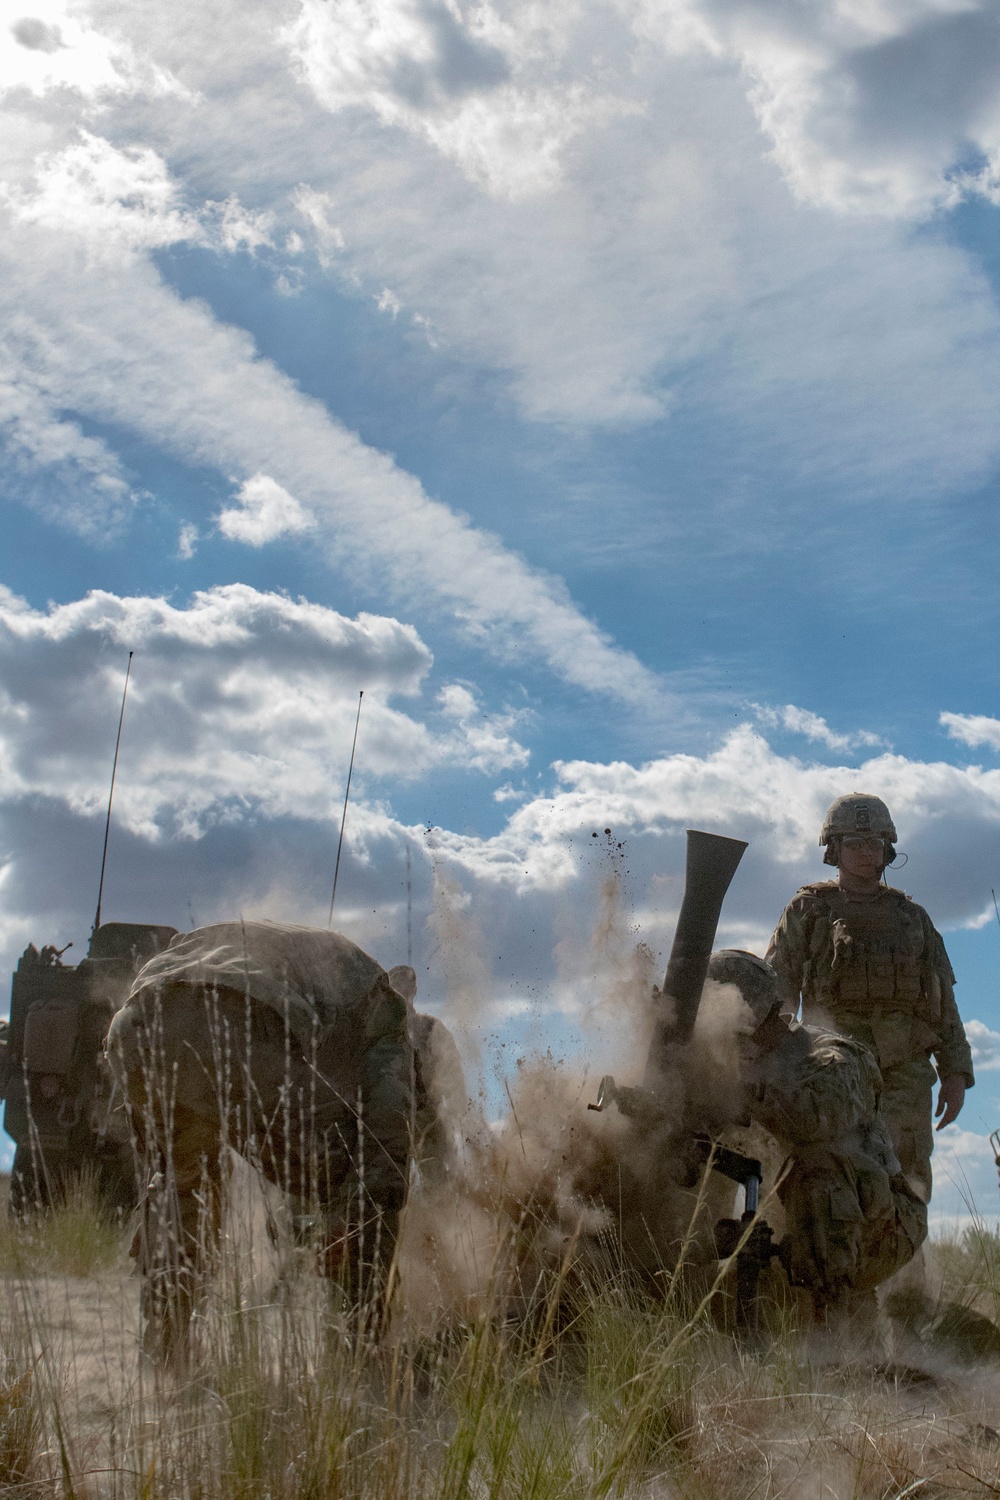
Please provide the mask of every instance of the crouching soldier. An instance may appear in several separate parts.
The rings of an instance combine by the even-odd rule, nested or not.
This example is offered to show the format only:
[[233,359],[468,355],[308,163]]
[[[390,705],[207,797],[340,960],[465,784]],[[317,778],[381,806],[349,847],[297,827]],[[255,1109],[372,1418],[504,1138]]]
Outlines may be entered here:
[[108,1035],[108,1054],[125,1094],[137,1143],[150,1171],[139,1247],[147,1318],[147,1343],[153,1348],[182,1350],[196,1290],[218,1240],[222,1172],[227,1148],[240,1152],[291,1197],[315,1211],[322,1225],[322,1256],[325,1273],[342,1278],[355,1305],[377,1314],[407,1189],[414,1100],[414,1051],[408,1035],[406,1005],[378,963],[343,936],[322,930],[263,922],[229,922],[182,934],[141,970]]
[[786,1231],[779,1253],[791,1283],[810,1291],[819,1321],[835,1321],[868,1305],[874,1313],[874,1288],[911,1260],[927,1235],[927,1208],[904,1176],[880,1111],[881,1078],[873,1056],[862,1044],[782,1015],[778,977],[769,964],[751,953],[727,949],[712,955],[708,976],[717,983],[737,986],[749,1011],[739,1045],[745,1114],[769,1132],[786,1158],[778,1178],[777,1195],[785,1211]]

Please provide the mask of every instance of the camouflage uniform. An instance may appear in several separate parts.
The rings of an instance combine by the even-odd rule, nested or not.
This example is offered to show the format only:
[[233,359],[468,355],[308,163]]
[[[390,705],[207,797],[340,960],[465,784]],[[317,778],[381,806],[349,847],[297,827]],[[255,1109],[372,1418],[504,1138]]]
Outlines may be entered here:
[[864,1046],[838,1035],[773,1015],[754,1033],[759,1055],[746,1069],[749,1112],[789,1155],[779,1176],[778,1195],[786,1211],[787,1231],[781,1254],[792,1284],[808,1287],[818,1306],[830,1305],[850,1293],[867,1293],[911,1260],[928,1232],[926,1207],[905,1181],[879,1109],[881,1080],[873,1058]]
[[784,1006],[796,1013],[801,995],[803,1021],[825,1024],[869,1048],[883,1076],[881,1110],[906,1177],[927,1203],[931,1193],[933,1055],[939,1077],[961,1076],[969,1088],[974,1082],[971,1054],[954,998],[954,977],[942,940],[924,910],[898,889],[883,886],[873,895],[851,895],[833,881],[804,886],[785,909],[766,956],[778,974]]
[[407,1188],[414,1099],[414,1052],[408,1037],[406,1005],[378,964],[348,939],[328,931],[259,922],[219,924],[183,934],[141,970],[108,1035],[108,1053],[127,1098],[136,1135],[152,1167],[141,1252],[153,1312],[180,1332],[206,1244],[216,1233],[221,1165],[227,1145],[247,1156],[288,1193],[318,1207],[326,1224],[327,1267],[361,1280],[388,1262]]

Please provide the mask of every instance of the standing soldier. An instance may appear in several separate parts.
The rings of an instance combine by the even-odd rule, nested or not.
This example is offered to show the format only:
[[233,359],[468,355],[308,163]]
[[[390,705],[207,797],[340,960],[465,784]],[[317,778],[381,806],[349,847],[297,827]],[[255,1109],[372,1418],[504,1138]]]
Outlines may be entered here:
[[939,1131],[958,1117],[967,1088],[974,1084],[971,1053],[954,999],[954,976],[942,940],[925,911],[901,891],[882,883],[883,872],[895,857],[896,830],[886,804],[870,794],[851,794],[837,799],[827,812],[819,842],[825,846],[824,863],[837,867],[838,878],[801,887],[781,917],[766,957],[779,976],[785,1008],[796,1013],[801,999],[803,1021],[824,1024],[870,1048],[883,1079],[881,1109],[905,1176],[927,1204],[932,1186],[932,1088],[936,1075],[940,1082],[937,1110]]

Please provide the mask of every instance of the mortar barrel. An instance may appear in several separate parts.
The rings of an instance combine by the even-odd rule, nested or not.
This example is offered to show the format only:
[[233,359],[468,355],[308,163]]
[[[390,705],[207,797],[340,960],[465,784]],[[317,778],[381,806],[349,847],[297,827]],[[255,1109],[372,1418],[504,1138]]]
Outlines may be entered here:
[[748,843],[743,841],[695,830],[687,830],[685,888],[647,1059],[643,1086],[656,1090],[672,1050],[688,1042],[693,1032],[724,898]]

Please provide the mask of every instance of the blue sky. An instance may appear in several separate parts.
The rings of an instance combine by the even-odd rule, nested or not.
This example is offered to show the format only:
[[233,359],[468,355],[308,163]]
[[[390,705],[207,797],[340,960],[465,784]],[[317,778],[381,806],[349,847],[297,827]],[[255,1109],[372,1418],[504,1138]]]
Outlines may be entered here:
[[[985,0],[830,0],[796,9],[774,0],[549,0],[306,0],[155,7],[101,0],[23,0],[0,36],[0,284],[4,537],[0,606],[0,958],[7,969],[28,940],[84,943],[96,895],[101,819],[125,658],[136,650],[104,915],[187,924],[243,913],[323,921],[357,695],[367,693],[338,902],[340,925],[389,965],[405,956],[405,849],[411,849],[414,954],[425,997],[458,1027],[473,1067],[491,1067],[476,1038],[500,1039],[499,1065],[530,1042],[581,1049],[582,1022],[643,940],[663,962],[676,910],[685,826],[705,826],[752,842],[724,915],[723,938],[760,949],[796,885],[823,874],[815,841],[823,808],[840,791],[865,787],[890,801],[910,863],[899,878],[944,928],[983,1068],[949,1156],[990,1212],[996,1187],[984,1137],[1000,1120],[1000,927],[992,913],[1000,803],[995,583],[1000,469],[1000,21]],[[602,919],[601,884],[619,881],[614,920]],[[942,1165],[939,1212],[962,1211]]]

